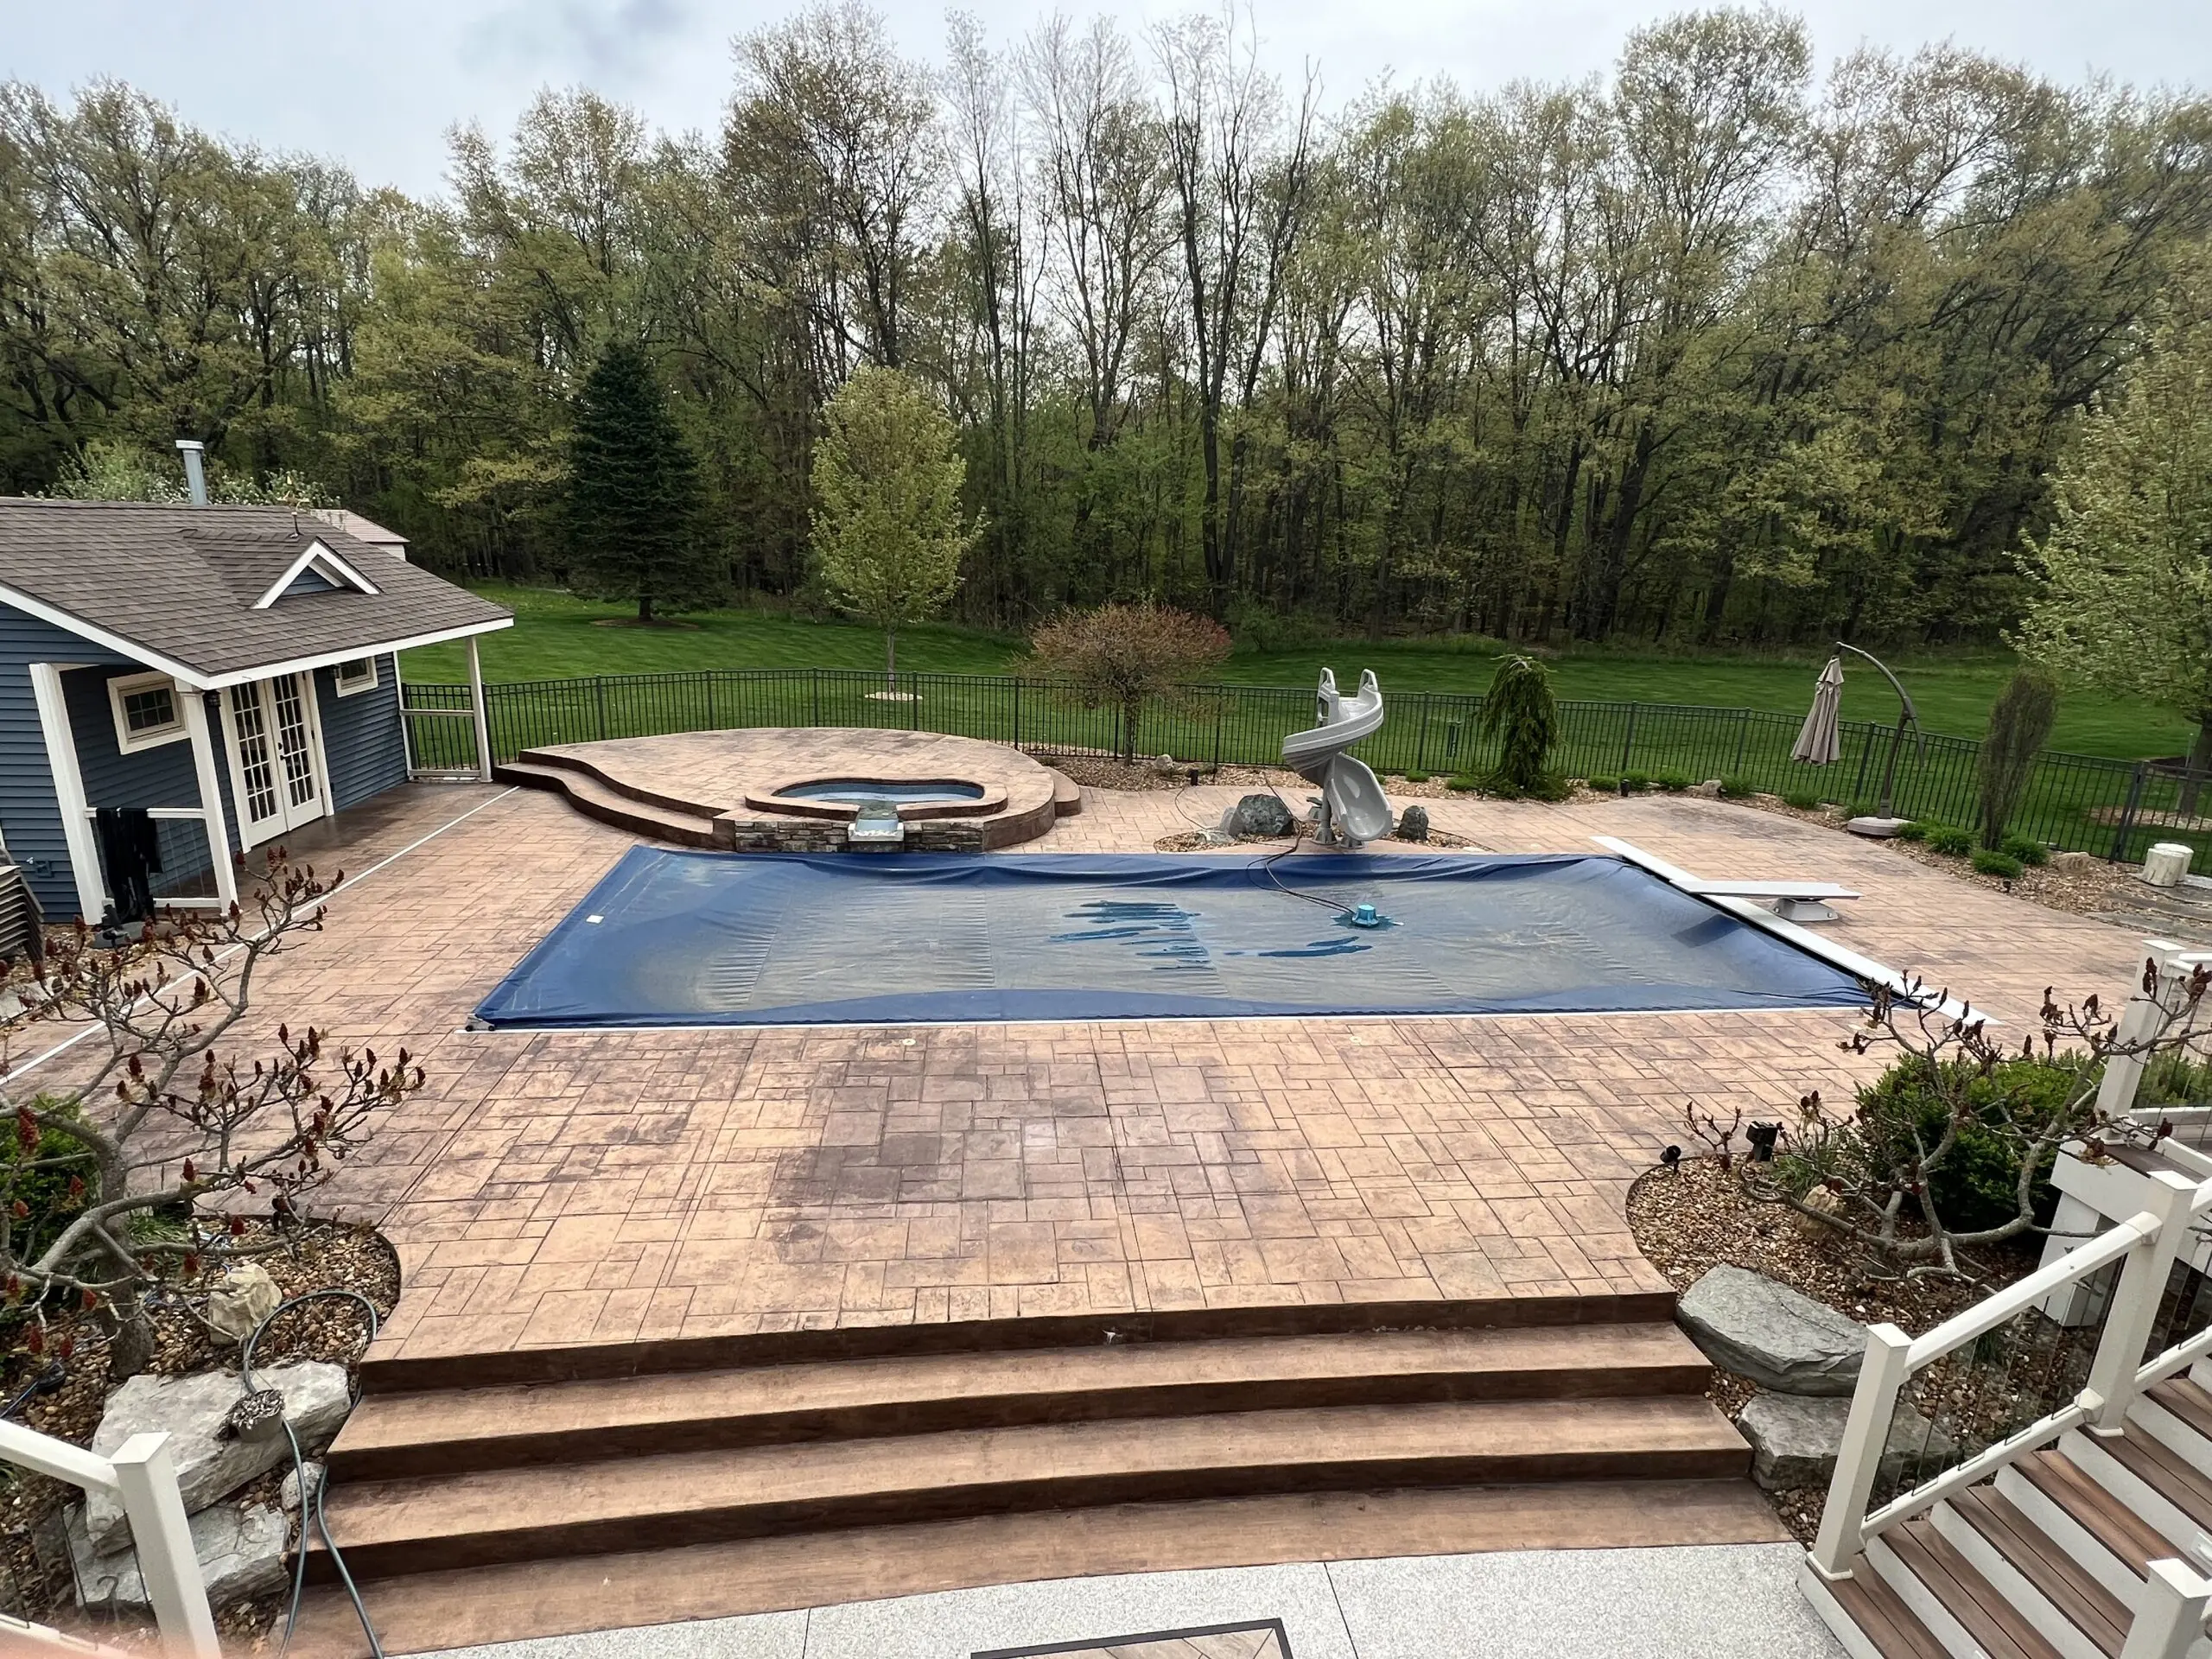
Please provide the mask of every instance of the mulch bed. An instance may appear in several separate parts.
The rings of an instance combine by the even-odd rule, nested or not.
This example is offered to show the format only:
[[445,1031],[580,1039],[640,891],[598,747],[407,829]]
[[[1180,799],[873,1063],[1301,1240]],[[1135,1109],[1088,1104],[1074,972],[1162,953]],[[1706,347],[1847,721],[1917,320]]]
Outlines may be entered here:
[[[1856,841],[1868,842],[1988,890],[2004,893],[2064,912],[2086,915],[2113,907],[2121,888],[2133,880],[2127,867],[2096,861],[2086,867],[2063,868],[2060,863],[2025,868],[2017,880],[1989,875],[1974,870],[1966,857],[1936,853],[1922,842],[1854,837]],[[1760,794],[1736,804],[1848,834],[1842,809],[1831,807],[1808,810],[1792,807],[1777,796]]]
[[[2034,1269],[2041,1248],[2035,1239],[1985,1254],[1974,1263],[1986,1275],[1980,1287],[1933,1279],[1908,1282],[1888,1274],[1853,1241],[1824,1230],[1814,1236],[1800,1230],[1790,1211],[1749,1198],[1735,1172],[1723,1172],[1716,1158],[1686,1160],[1675,1173],[1656,1168],[1634,1183],[1626,1203],[1629,1223],[1638,1249],[1681,1291],[1686,1291],[1711,1268],[1723,1262],[1758,1271],[1864,1323],[1888,1322],[1917,1336]],[[1913,1399],[1924,1411],[1956,1419],[1963,1408],[1985,1406],[1979,1397],[1967,1401],[1961,1375],[1942,1362],[1916,1378]],[[1768,1494],[1782,1519],[1801,1541],[1810,1544],[1817,1531],[1826,1495],[1825,1488],[1789,1489]],[[1717,1370],[1707,1395],[1733,1422],[1758,1390],[1750,1378]],[[1994,1401],[1985,1408],[2000,1410],[2012,1402]]]
[[[11,1469],[0,1490],[0,1613],[19,1611],[48,1623],[83,1622],[75,1611],[66,1548],[57,1549],[60,1513],[79,1495],[68,1484]],[[71,1443],[89,1446],[110,1389],[106,1343],[95,1318],[73,1315],[48,1322],[45,1355],[34,1357],[23,1346],[21,1323],[1,1331],[0,1389],[10,1401],[58,1357],[66,1368],[66,1380],[56,1392],[32,1397],[13,1420]],[[401,1288],[397,1260],[389,1243],[372,1229],[337,1222],[312,1222],[277,1232],[269,1222],[249,1222],[245,1244],[281,1243],[282,1248],[256,1257],[287,1300],[316,1288],[358,1290],[388,1317]],[[256,1371],[288,1360],[316,1359],[353,1365],[365,1347],[365,1319],[351,1304],[330,1300],[289,1311],[270,1327],[255,1347]],[[157,1342],[152,1370],[174,1376],[238,1365],[238,1351],[209,1331],[186,1304],[201,1302],[222,1274],[212,1264],[194,1279],[180,1279],[153,1315]],[[277,1598],[238,1605],[218,1616],[222,1631],[253,1652],[284,1602]],[[275,1505],[288,1465],[256,1481],[243,1495],[250,1500]],[[99,1638],[111,1641],[130,1632],[103,1624]]]

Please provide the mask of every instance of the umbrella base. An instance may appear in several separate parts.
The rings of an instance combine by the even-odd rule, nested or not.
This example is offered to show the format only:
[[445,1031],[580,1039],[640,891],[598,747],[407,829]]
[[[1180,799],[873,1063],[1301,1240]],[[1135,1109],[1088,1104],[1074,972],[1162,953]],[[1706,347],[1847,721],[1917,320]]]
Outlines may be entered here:
[[1891,838],[1904,824],[1911,821],[1904,818],[1866,816],[1851,819],[1845,827],[1852,833],[1871,838]]

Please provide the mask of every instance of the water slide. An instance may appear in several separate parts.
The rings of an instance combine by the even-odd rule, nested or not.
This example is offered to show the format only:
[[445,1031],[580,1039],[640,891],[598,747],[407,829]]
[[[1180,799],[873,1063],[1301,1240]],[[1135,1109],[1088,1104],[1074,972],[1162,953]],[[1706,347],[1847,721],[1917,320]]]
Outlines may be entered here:
[[1382,697],[1374,672],[1363,671],[1357,692],[1349,697],[1339,695],[1332,669],[1320,671],[1315,728],[1287,736],[1281,747],[1284,765],[1321,789],[1321,810],[1317,838],[1325,843],[1374,840],[1387,835],[1392,824],[1392,813],[1377,777],[1367,765],[1344,751],[1379,729],[1385,720]]

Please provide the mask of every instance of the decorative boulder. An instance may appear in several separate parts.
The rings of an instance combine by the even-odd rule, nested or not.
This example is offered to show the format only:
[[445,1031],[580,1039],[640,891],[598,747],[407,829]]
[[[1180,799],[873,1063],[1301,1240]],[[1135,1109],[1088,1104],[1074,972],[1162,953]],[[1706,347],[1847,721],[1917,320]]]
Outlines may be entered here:
[[[238,1376],[217,1371],[180,1378],[143,1374],[128,1380],[110,1396],[91,1446],[95,1453],[111,1454],[136,1433],[162,1432],[170,1435],[169,1450],[188,1514],[197,1512],[290,1456],[290,1444],[282,1433],[251,1443],[225,1433],[226,1415],[245,1392]],[[256,1370],[257,1386],[283,1392],[289,1420],[304,1451],[319,1449],[334,1437],[351,1408],[346,1370],[338,1364],[300,1361]],[[85,1519],[92,1550],[105,1555],[130,1543],[127,1521],[118,1497],[96,1491],[88,1495]]]
[[[285,1562],[289,1526],[283,1513],[263,1504],[247,1509],[219,1504],[200,1511],[189,1520],[190,1533],[211,1605],[216,1608],[282,1589],[289,1582]],[[79,1607],[144,1613],[150,1606],[134,1549],[129,1546],[100,1554],[92,1553],[82,1511],[72,1509],[66,1522]]]
[[1677,1320],[1713,1363],[1782,1394],[1847,1396],[1854,1389],[1867,1341],[1862,1325],[1765,1275],[1724,1263],[1710,1269],[1680,1299]]
[[2073,874],[2084,874],[2100,868],[2106,862],[2094,853],[2083,851],[2056,851],[2050,855],[2050,868],[2061,873]]
[[1287,805],[1275,794],[1255,792],[1244,796],[1231,810],[1224,828],[1233,836],[1278,838],[1291,835],[1295,821]]
[[1418,804],[1411,804],[1407,807],[1402,815],[1396,832],[1400,839],[1415,842],[1427,841],[1430,832],[1430,817],[1426,809]]
[[1694,796],[1704,798],[1719,799],[1722,792],[1722,779],[1712,779],[1693,785],[1688,792]]
[[[1755,1449],[1753,1476],[1758,1484],[1770,1491],[1827,1485],[1833,1477],[1849,1414],[1850,1400],[1760,1392],[1743,1408],[1737,1425]],[[1902,1401],[1896,1407],[1880,1464],[1879,1478],[1887,1484],[1907,1478],[1923,1468],[1931,1471],[1948,1465],[1955,1450],[1951,1438]]]
[[250,1261],[232,1267],[212,1292],[207,1317],[209,1325],[234,1344],[243,1344],[262,1321],[281,1304],[281,1291],[264,1268]]

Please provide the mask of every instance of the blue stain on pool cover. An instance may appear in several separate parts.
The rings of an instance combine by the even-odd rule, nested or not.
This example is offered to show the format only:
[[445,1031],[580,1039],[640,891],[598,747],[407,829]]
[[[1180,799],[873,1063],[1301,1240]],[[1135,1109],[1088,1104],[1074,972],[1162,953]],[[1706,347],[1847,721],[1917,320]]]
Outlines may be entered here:
[[1374,902],[1396,925],[1357,931],[1337,927],[1329,911],[1280,892],[1250,859],[1217,855],[741,855],[634,849],[481,1003],[476,1014],[493,1027],[564,1027],[1527,1012],[1701,1010],[1859,1006],[1866,996],[1852,976],[1616,858],[1591,855],[1305,855],[1276,868],[1289,887],[1349,905]]

